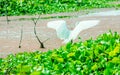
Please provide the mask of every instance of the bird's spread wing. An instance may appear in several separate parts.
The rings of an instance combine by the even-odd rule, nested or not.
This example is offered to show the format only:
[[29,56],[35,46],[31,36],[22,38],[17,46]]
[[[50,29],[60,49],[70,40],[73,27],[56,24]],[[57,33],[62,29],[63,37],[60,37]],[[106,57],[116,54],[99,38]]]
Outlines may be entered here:
[[58,20],[56,21],[51,21],[47,23],[47,27],[50,28],[57,30],[60,26],[62,24],[66,23],[66,21],[62,20]]
[[86,20],[88,21],[83,21],[79,22],[79,23],[74,29],[71,33],[68,39],[64,40],[63,44],[64,43],[67,43],[71,41],[72,40],[76,39],[78,35],[81,31],[89,28],[97,25],[100,21],[98,20]]
[[62,20],[58,20],[56,21],[51,21],[47,23],[47,27],[54,29],[55,29],[58,37],[59,38],[62,40],[68,39],[70,34],[70,32],[66,25],[66,21]]

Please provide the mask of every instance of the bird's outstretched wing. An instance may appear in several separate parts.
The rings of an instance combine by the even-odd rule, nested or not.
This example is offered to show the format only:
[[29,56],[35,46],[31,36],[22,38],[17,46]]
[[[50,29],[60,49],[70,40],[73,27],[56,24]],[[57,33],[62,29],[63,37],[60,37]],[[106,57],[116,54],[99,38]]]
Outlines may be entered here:
[[66,23],[66,21],[62,20],[59,20],[55,21],[51,21],[47,23],[47,27],[50,28],[57,30],[61,25]]
[[100,21],[98,20],[88,20],[86,21],[82,21],[78,23],[78,24],[71,33],[68,39],[64,40],[63,44],[64,43],[67,43],[71,41],[71,40],[75,40],[80,32],[83,30],[84,30],[97,25]]
[[66,21],[62,20],[58,20],[56,21],[51,21],[47,23],[47,27],[54,29],[55,29],[58,37],[59,38],[62,40],[68,39],[69,35],[70,35],[70,31],[67,27],[66,25]]

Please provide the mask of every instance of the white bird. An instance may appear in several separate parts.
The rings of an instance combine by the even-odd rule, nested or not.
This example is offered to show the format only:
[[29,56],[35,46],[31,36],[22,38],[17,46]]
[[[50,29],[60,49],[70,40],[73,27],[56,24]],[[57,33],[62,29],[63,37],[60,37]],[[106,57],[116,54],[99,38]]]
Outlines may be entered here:
[[64,40],[63,43],[67,43],[71,41],[71,40],[75,40],[80,32],[83,30],[84,30],[97,25],[100,21],[98,20],[91,20],[83,21],[79,22],[77,26],[72,30],[69,30],[66,25],[66,21],[62,20],[58,20],[56,21],[51,21],[47,23],[47,27],[50,28],[52,28],[56,30],[58,38],[61,38],[59,39]]

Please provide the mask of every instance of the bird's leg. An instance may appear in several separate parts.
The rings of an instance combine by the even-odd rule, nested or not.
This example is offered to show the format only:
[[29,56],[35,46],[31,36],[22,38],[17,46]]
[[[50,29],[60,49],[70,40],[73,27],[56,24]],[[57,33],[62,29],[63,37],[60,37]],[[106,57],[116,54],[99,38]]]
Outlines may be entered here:
[[73,43],[73,39],[69,42],[72,43]]

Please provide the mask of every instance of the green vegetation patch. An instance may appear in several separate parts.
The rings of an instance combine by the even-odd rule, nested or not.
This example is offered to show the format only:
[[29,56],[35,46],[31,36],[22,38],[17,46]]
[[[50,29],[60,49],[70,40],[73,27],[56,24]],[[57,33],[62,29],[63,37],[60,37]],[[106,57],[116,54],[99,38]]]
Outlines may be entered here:
[[[6,15],[6,13],[9,15],[18,15],[33,14],[48,14],[52,13],[65,12],[77,11],[85,9],[98,8],[112,7],[116,6],[113,4],[109,4],[109,2],[114,2],[119,0],[0,0],[0,16],[2,16]],[[120,6],[118,5],[117,5],[118,7]]]
[[12,55],[12,54],[5,58],[1,58],[0,61],[0,75],[39,75],[90,75],[88,74],[95,75],[119,75],[120,73],[120,33],[119,35],[116,31],[115,33],[109,32],[110,33],[105,33],[99,36],[98,36],[96,40],[90,39],[83,42],[81,41],[74,43],[68,43],[67,45],[63,46],[58,49],[52,50],[53,51],[49,50],[48,52],[43,52],[43,53],[39,51],[33,52],[29,52],[19,53],[15,55]]

